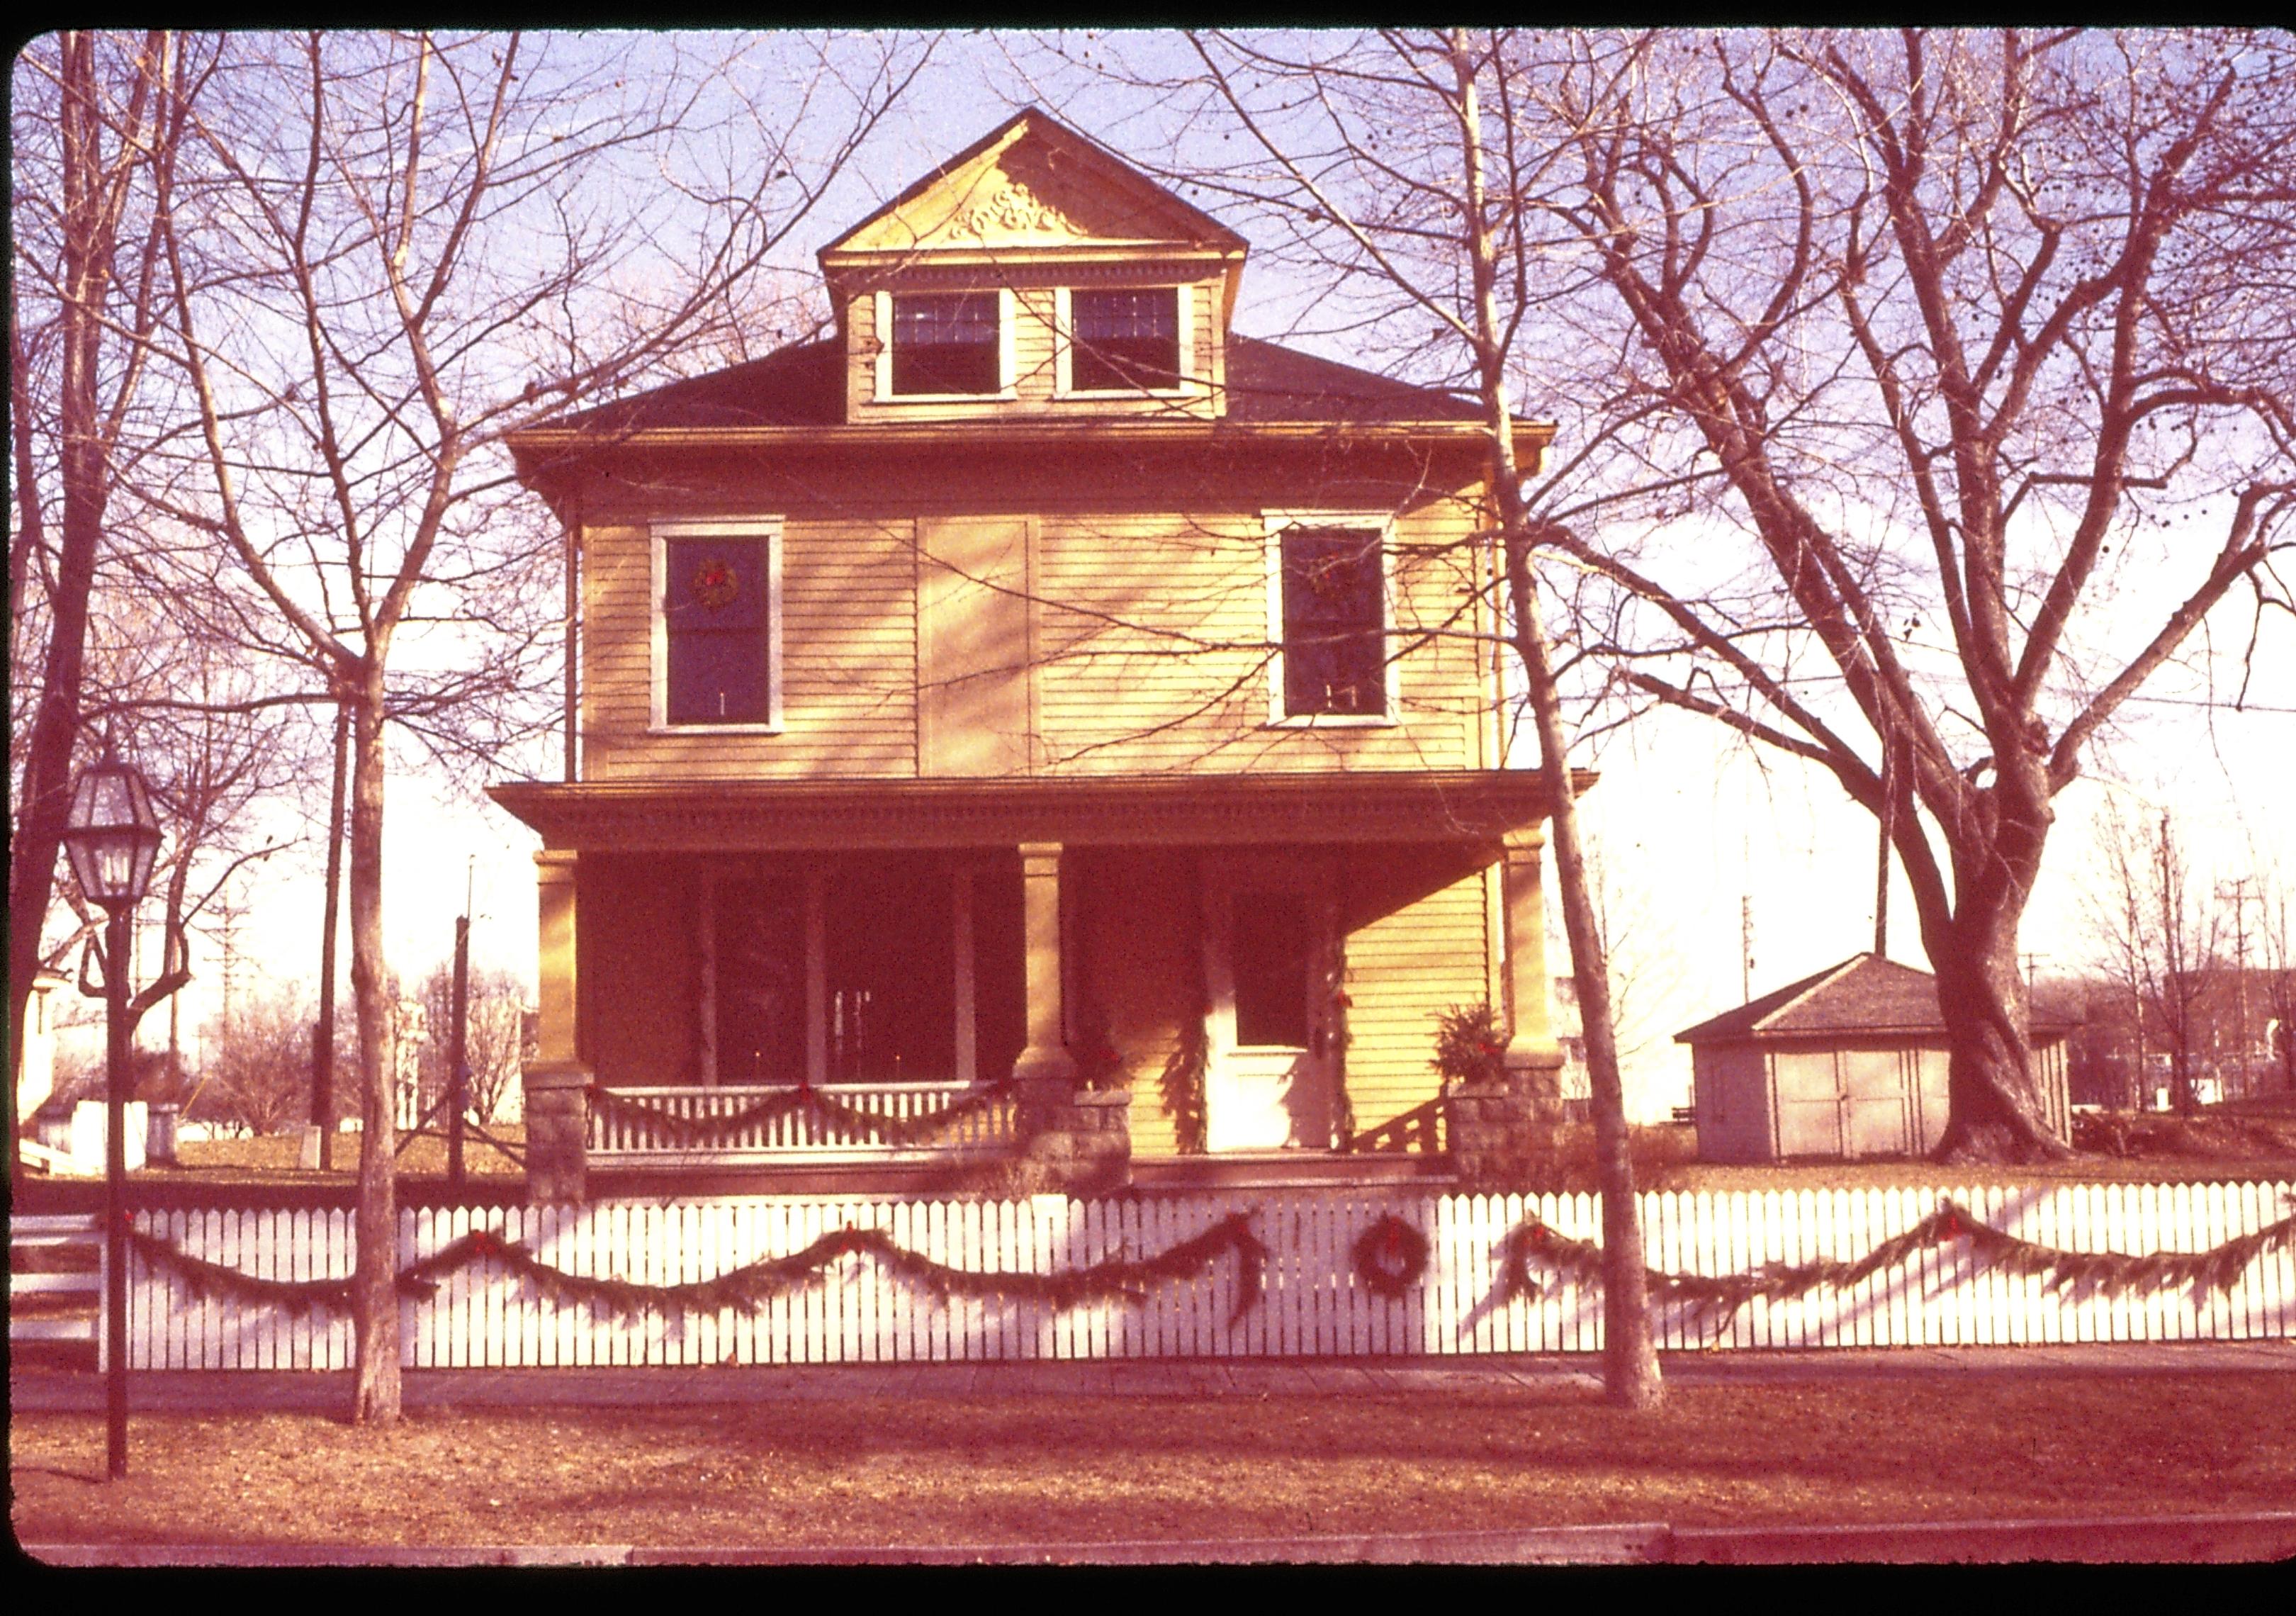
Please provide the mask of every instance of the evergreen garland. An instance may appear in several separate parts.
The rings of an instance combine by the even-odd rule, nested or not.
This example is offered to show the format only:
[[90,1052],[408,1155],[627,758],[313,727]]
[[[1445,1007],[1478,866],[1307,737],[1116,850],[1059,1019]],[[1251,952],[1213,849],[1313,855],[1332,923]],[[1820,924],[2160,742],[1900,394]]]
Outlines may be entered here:
[[924,1144],[944,1133],[955,1123],[1010,1096],[1010,1084],[997,1084],[976,1091],[926,1117],[905,1118],[880,1116],[848,1104],[810,1087],[801,1087],[721,1116],[690,1119],[593,1084],[586,1091],[591,1103],[602,1116],[656,1129],[685,1145],[722,1144],[748,1128],[805,1111],[874,1142],[906,1146]]
[[[1134,1262],[1119,1253],[1097,1264],[1046,1274],[956,1269],[898,1246],[881,1230],[842,1227],[790,1256],[759,1260],[708,1280],[662,1286],[571,1274],[542,1262],[523,1246],[485,1229],[474,1230],[403,1269],[394,1279],[398,1294],[416,1298],[434,1296],[441,1281],[464,1268],[488,1262],[529,1282],[554,1302],[590,1307],[625,1320],[644,1315],[709,1314],[729,1308],[751,1309],[818,1280],[829,1267],[849,1254],[867,1254],[887,1270],[944,1301],[954,1296],[1046,1303],[1062,1311],[1100,1299],[1144,1303],[1150,1286],[1200,1277],[1227,1252],[1235,1257],[1239,1297],[1228,1322],[1237,1324],[1260,1301],[1267,1251],[1250,1229],[1250,1212],[1237,1212],[1156,1256]],[[184,1253],[168,1243],[131,1229],[130,1249],[149,1268],[169,1272],[196,1297],[346,1314],[351,1310],[352,1280],[286,1281],[260,1278]]]
[[[2193,1285],[2218,1293],[2227,1291],[2257,1257],[2283,1245],[2296,1244],[2296,1215],[2201,1252],[2157,1251],[2139,1256],[2116,1252],[2069,1251],[2021,1240],[1981,1223],[1964,1207],[1945,1197],[1935,1212],[1855,1260],[1821,1259],[1805,1264],[1763,1264],[1747,1272],[1718,1276],[1644,1269],[1649,1296],[1657,1302],[1681,1302],[1704,1314],[1718,1332],[1751,1300],[1791,1300],[1823,1285],[1842,1290],[1903,1262],[1923,1247],[1967,1239],[1978,1261],[2021,1276],[2041,1276],[2050,1294],[2086,1287],[2111,1295]],[[1529,1271],[1532,1259],[1585,1289],[1600,1287],[1603,1259],[1600,1243],[1566,1236],[1534,1216],[1527,1216],[1504,1240],[1501,1292],[1505,1300],[1538,1300],[1546,1292]]]

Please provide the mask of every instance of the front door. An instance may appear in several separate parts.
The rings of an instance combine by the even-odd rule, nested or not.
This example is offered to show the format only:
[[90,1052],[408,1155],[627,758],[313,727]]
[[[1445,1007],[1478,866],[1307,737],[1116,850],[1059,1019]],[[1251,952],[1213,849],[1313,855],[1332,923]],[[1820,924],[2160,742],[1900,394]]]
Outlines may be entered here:
[[1331,1148],[1333,1125],[1329,1026],[1335,916],[1328,901],[1308,883],[1241,874],[1207,882],[1206,972],[1209,992],[1205,1090],[1206,1147],[1215,1153]]

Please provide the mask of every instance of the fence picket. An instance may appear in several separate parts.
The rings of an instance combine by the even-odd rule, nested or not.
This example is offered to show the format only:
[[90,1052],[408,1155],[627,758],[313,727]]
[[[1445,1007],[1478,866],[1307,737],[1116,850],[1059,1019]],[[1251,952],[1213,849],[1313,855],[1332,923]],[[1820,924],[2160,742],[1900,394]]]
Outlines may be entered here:
[[[693,1317],[644,1313],[627,1320],[557,1302],[491,1264],[451,1274],[432,1300],[401,1300],[402,1361],[422,1367],[1336,1356],[1387,1357],[1600,1350],[1600,1288],[1552,1281],[1536,1302],[1500,1297],[1502,1242],[1527,1214],[1574,1239],[1600,1240],[1598,1196],[1416,1195],[1399,1200],[1295,1193],[1259,1204],[1251,1226],[1269,1250],[1260,1303],[1238,1328],[1226,1324],[1239,1294],[1235,1260],[1224,1254],[1204,1281],[1152,1285],[1142,1303],[1095,1302],[1062,1312],[1044,1303],[933,1297],[863,1257],[840,1259],[812,1284],[750,1308]],[[1248,1206],[1226,1194],[1093,1201],[873,1202],[791,1197],[644,1205],[402,1209],[399,1261],[430,1256],[483,1226],[567,1272],[653,1285],[687,1284],[803,1249],[839,1226],[883,1230],[899,1248],[970,1271],[1050,1274],[1125,1254],[1149,1259]],[[2296,1251],[2260,1255],[2230,1291],[2062,1292],[1975,1259],[1966,1239],[1923,1249],[1843,1292],[1820,1285],[1799,1300],[1752,1302],[1720,1330],[1691,1309],[1668,1306],[1655,1322],[1669,1349],[2281,1338],[2296,1320]],[[1663,1271],[1721,1275],[1822,1258],[1852,1259],[1918,1223],[1937,1204],[1937,1192],[1879,1187],[1865,1191],[1652,1192],[1642,1199],[1646,1258]],[[2043,1245],[2079,1251],[2204,1251],[2278,1220],[2296,1185],[2254,1184],[1970,1185],[1946,1192],[1988,1225]],[[162,1265],[133,1264],[129,1360],[135,1368],[343,1369],[352,1359],[348,1317],[195,1295]],[[334,1280],[354,1272],[357,1218],[346,1209],[206,1209],[139,1213],[138,1226],[184,1251],[266,1280]],[[1415,1292],[1395,1300],[1375,1295],[1353,1273],[1353,1243],[1383,1215],[1402,1218],[1428,1240],[1429,1267]]]

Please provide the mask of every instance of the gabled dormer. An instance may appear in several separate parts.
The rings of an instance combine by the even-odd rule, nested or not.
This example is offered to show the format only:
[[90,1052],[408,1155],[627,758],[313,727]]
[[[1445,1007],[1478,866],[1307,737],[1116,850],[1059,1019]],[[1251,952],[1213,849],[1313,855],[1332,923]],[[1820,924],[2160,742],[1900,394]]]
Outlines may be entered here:
[[1248,246],[1242,238],[1075,131],[1033,108],[1017,115],[888,203],[818,254],[844,345],[847,422],[1094,416],[1212,419],[1224,414],[1227,332]]

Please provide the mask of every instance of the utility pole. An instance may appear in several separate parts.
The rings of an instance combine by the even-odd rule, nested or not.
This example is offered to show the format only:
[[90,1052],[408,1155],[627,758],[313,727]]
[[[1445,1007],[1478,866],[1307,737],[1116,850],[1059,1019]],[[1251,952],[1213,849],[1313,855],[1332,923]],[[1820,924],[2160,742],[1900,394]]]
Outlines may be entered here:
[[447,1100],[448,1177],[451,1187],[458,1195],[464,1186],[464,1112],[467,1103],[467,1046],[466,1038],[469,974],[469,945],[472,870],[466,865],[466,897],[464,911],[456,920],[448,1049]]
[[1754,936],[1750,894],[1742,894],[1742,1002],[1751,1002],[1751,976],[1754,963],[1753,952]]
[[2216,896],[2219,902],[2229,902],[2234,906],[2235,930],[2235,1061],[2242,1095],[2249,1093],[2251,1042],[2248,1010],[2245,911],[2249,901],[2262,902],[2262,894],[2250,892],[2254,876],[2245,875],[2218,886]]
[[335,960],[341,874],[342,833],[349,732],[349,707],[339,703],[335,721],[333,767],[326,847],[326,891],[323,915],[318,1011],[313,1042],[310,1127],[306,1135],[305,1168],[332,1171],[335,1125],[333,1088],[334,1053]]

